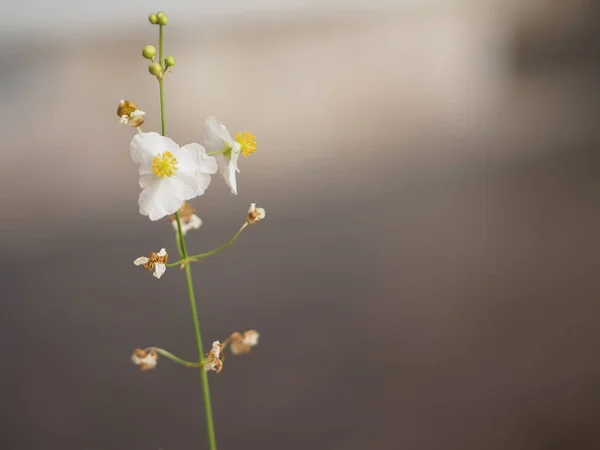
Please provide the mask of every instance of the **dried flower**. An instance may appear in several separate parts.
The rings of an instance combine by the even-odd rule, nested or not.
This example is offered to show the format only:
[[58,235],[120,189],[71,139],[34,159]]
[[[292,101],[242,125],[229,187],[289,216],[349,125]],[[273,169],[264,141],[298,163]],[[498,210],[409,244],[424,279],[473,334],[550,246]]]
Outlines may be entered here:
[[211,351],[205,355],[204,365],[204,369],[207,371],[214,370],[218,373],[223,369],[223,363],[220,358],[221,350],[221,345],[219,341],[214,341],[212,345]]
[[153,276],[159,279],[163,275],[166,270],[166,264],[168,260],[168,255],[165,248],[162,248],[158,253],[152,252],[149,257],[140,257],[136,259],[133,263],[137,266],[143,265],[144,268],[150,271],[154,270]]
[[[195,214],[195,210],[188,202],[184,202],[184,203],[179,210],[178,209],[182,228],[183,235],[186,235],[189,230],[195,229],[199,229],[202,224],[202,220]],[[177,221],[175,215],[171,215],[167,218],[170,220],[175,231],[178,231]]]
[[249,224],[253,224],[257,223],[266,217],[266,212],[264,208],[256,208],[256,203],[251,203],[248,213],[248,215],[247,220]]
[[211,181],[210,174],[214,174],[218,168],[214,157],[207,155],[202,145],[194,143],[180,147],[171,139],[154,132],[136,134],[130,143],[130,151],[132,159],[140,165],[139,170],[140,178],[139,183],[143,190],[139,197],[139,208],[141,215],[147,215],[152,220],[157,220],[168,215],[173,214],[182,206],[183,202],[204,194]]
[[138,105],[128,100],[127,101],[122,99],[119,104],[117,111],[117,114],[120,118],[120,123],[134,127],[140,127],[144,122],[144,118],[145,112],[138,109]]
[[134,350],[134,351],[131,357],[132,362],[140,367],[140,370],[144,371],[153,369],[157,366],[158,355],[156,351],[152,350],[146,351],[138,348]]
[[243,333],[243,335],[238,332],[234,332],[224,343],[224,346],[229,344],[231,353],[235,355],[245,354],[250,352],[252,348],[258,344],[260,334],[255,330],[248,330]]
[[241,132],[237,134],[235,140],[231,136],[225,126],[218,122],[215,117],[211,116],[206,119],[204,130],[204,144],[209,152],[219,152],[216,156],[220,172],[225,180],[227,185],[233,194],[237,195],[237,186],[236,175],[239,171],[238,166],[238,158],[241,153],[247,156],[256,151],[256,143],[255,138],[250,132]]

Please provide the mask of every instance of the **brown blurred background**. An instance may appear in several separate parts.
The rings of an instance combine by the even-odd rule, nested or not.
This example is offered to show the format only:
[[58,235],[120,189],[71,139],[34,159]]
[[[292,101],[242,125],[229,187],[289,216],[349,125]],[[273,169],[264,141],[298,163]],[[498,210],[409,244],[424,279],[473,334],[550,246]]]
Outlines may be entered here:
[[193,202],[205,224],[188,237],[194,254],[221,245],[238,229],[251,200],[267,208],[267,220],[245,232],[235,246],[193,267],[205,342],[223,338],[233,331],[255,328],[262,333],[260,346],[249,356],[227,359],[223,373],[210,376],[220,449],[584,450],[600,448],[599,268],[600,190],[599,165],[600,9],[595,1],[440,0],[384,2],[236,2],[214,5],[178,0],[172,6],[139,1],[99,3],[40,0],[7,4],[0,30],[0,133],[2,137],[0,250],[4,308],[0,317],[1,361],[0,433],[4,447],[13,449],[174,450],[206,448],[198,373],[162,360],[157,371],[141,374],[128,360],[133,348],[157,344],[191,360],[196,352],[183,273],[171,268],[159,282],[131,264],[134,258],[165,246],[174,255],[174,234],[167,221],[151,222],[137,213],[138,173],[127,152],[133,129],[118,125],[115,110],[120,98],[133,99],[148,113],[145,130],[159,129],[158,89],[140,54],[143,45],[156,44],[157,30],[145,22],[148,13],[164,8],[171,19],[165,32],[166,52],[178,58],[174,73],[166,79],[167,131],[179,144],[201,140],[202,120],[212,113],[232,130],[251,130],[259,139],[258,153],[242,161],[238,197],[231,196],[217,176],[207,194]]

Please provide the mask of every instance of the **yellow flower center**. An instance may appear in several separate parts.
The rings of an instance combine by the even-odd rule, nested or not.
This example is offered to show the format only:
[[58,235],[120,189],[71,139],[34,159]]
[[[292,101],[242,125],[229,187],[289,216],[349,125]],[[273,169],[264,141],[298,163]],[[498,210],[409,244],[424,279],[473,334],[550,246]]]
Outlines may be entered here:
[[177,160],[168,150],[165,153],[159,154],[153,158],[152,167],[153,172],[158,176],[162,178],[170,177],[176,173],[177,167]]
[[245,157],[247,157],[251,154],[256,151],[256,147],[257,143],[256,144],[255,137],[249,132],[238,132],[235,139],[241,146],[241,150]]

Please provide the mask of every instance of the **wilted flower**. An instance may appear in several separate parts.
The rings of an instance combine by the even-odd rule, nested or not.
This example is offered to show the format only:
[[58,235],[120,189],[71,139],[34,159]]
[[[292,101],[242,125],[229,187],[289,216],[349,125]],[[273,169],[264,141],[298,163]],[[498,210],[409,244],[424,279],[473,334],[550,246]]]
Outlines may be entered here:
[[224,178],[227,185],[233,194],[237,195],[237,188],[236,173],[239,172],[238,165],[238,159],[241,152],[246,157],[256,151],[256,144],[255,137],[249,132],[238,132],[235,139],[233,139],[225,126],[218,122],[215,117],[211,116],[206,119],[204,127],[204,144],[209,152],[219,152],[216,156],[220,172]]
[[143,265],[144,268],[150,271],[154,271],[153,276],[159,279],[163,275],[166,270],[166,264],[168,260],[168,255],[166,249],[162,248],[158,253],[152,252],[149,257],[140,257],[134,260],[134,264],[137,266]]
[[252,348],[258,344],[260,334],[255,330],[248,330],[243,333],[243,335],[238,332],[233,333],[230,337],[226,340],[224,345],[228,343],[229,344],[231,353],[235,355],[245,354],[250,352]]
[[130,143],[130,151],[132,159],[140,165],[139,170],[140,178],[139,183],[143,190],[139,197],[139,208],[141,215],[147,215],[152,220],[157,220],[168,215],[173,214],[182,206],[183,202],[203,194],[210,183],[210,175],[216,172],[218,168],[215,159],[207,155],[203,145],[193,143],[180,147],[171,139],[154,132],[136,134]]
[[[195,209],[186,201],[179,210],[179,214],[182,228],[183,235],[186,235],[188,231],[194,229],[198,229],[202,224],[202,220],[195,213]],[[178,227],[176,218],[175,214],[168,217],[171,222],[174,229],[178,232]]]
[[219,341],[214,341],[212,345],[211,351],[205,355],[204,366],[205,371],[215,370],[218,374],[222,370],[223,364],[220,358],[221,349],[221,345]]
[[132,362],[140,367],[140,370],[144,371],[153,369],[156,367],[158,358],[159,355],[153,350],[146,351],[138,348],[139,349],[135,349],[131,357]]
[[128,100],[127,101],[122,99],[119,104],[117,111],[117,114],[120,118],[120,123],[134,127],[140,127],[144,122],[144,118],[145,112],[138,109],[138,105]]
[[266,212],[264,208],[256,208],[256,203],[251,203],[248,213],[248,215],[247,220],[249,224],[253,224],[257,223],[266,217]]

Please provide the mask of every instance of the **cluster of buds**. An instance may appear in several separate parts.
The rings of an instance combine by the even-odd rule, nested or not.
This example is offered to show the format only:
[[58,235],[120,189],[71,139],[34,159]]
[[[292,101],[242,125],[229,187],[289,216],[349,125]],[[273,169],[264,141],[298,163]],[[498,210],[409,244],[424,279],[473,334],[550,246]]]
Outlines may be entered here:
[[144,122],[145,112],[139,110],[138,105],[129,100],[125,100],[121,99],[117,109],[117,114],[120,119],[120,123],[125,125],[129,125],[135,128],[141,126]]
[[148,18],[149,22],[154,25],[157,25],[166,26],[168,22],[168,17],[164,12],[160,11],[160,12],[150,14]]
[[[148,68],[150,73],[160,79],[164,78],[165,71],[175,65],[175,58],[172,56],[168,56],[164,58],[164,67],[163,65],[163,61],[159,61],[155,62],[156,49],[153,45],[148,45],[143,48],[142,53],[143,57],[152,61]],[[168,22],[168,16],[163,12],[150,14],[148,18],[150,23],[154,25],[166,26]]]

